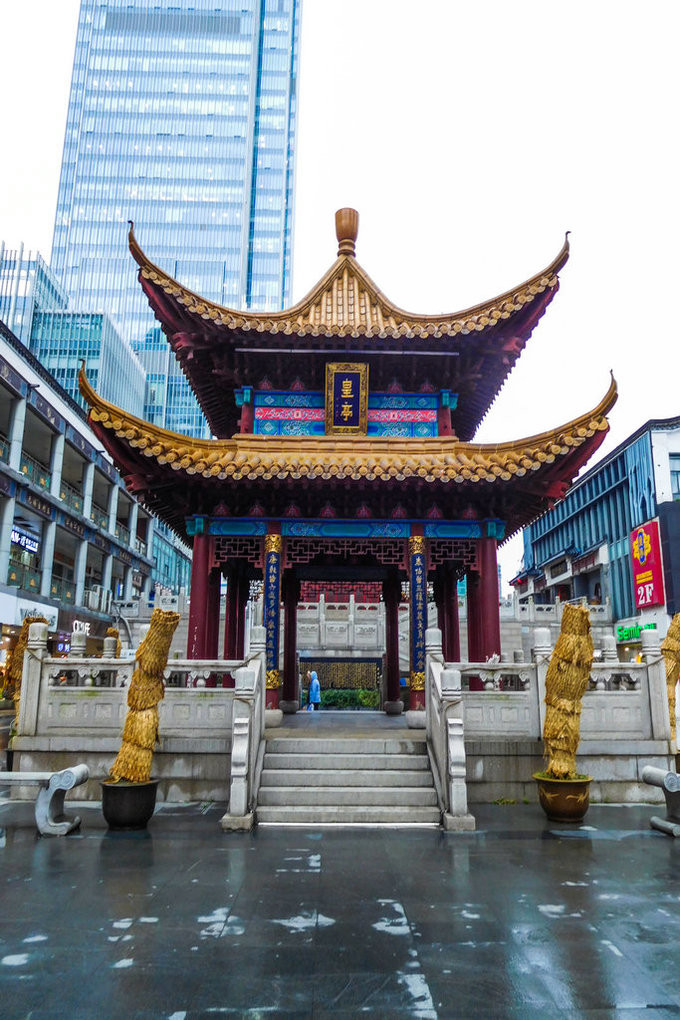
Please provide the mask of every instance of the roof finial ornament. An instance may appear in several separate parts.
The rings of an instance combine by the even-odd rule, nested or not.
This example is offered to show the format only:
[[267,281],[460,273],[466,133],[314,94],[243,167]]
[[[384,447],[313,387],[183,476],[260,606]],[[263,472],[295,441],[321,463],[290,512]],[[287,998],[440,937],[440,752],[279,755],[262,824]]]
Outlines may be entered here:
[[355,243],[357,238],[358,230],[359,214],[355,209],[349,208],[343,208],[335,212],[336,235],[339,243],[338,256],[344,255],[355,256]]

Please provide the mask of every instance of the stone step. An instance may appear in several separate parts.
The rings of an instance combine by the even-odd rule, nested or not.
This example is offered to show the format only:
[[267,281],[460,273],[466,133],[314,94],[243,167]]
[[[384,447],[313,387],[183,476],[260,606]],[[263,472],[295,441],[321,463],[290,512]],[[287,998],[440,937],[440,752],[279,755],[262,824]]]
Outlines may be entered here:
[[320,739],[294,736],[296,737],[279,737],[267,738],[266,751],[274,753],[311,753],[338,754],[425,754],[427,750],[426,740],[422,739],[401,739],[374,737]]
[[437,798],[434,788],[400,787],[297,787],[261,787],[258,794],[258,812],[261,806],[285,806],[289,805],[330,807],[334,806],[353,807],[368,806],[389,807],[415,807],[436,806]]
[[282,786],[292,787],[327,786],[418,787],[431,787],[432,781],[430,773],[424,769],[377,769],[367,772],[362,769],[329,769],[325,768],[316,770],[312,776],[308,770],[270,768],[264,767],[261,778],[261,787]]
[[416,806],[396,807],[368,805],[342,806],[278,806],[270,805],[256,808],[257,822],[263,824],[296,825],[351,825],[355,824],[378,825],[417,825],[438,826],[441,820],[439,809],[435,807],[420,807]]
[[319,751],[312,753],[271,752],[268,743],[264,759],[264,769],[356,770],[369,772],[373,770],[391,770],[400,769],[429,771],[430,767],[427,755],[391,754],[371,754],[339,753],[329,754]]

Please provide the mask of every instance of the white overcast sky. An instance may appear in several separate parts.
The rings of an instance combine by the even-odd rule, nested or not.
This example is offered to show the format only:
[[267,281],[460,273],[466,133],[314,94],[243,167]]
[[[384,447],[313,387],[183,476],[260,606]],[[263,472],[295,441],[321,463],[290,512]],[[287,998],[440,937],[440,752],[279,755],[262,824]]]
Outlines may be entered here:
[[[357,259],[391,300],[412,312],[453,312],[513,287],[551,262],[570,229],[571,257],[561,274],[561,288],[476,437],[486,443],[523,437],[554,427],[592,408],[606,391],[612,369],[620,391],[604,453],[649,419],[680,415],[680,351],[677,313],[679,212],[678,127],[680,4],[675,0],[573,0],[554,3],[539,0],[303,0],[300,82],[294,298],[301,298],[336,257],[333,211],[348,204],[361,211]],[[21,241],[49,258],[79,0],[0,0],[0,65],[3,70],[3,154],[0,163],[0,238],[12,247]],[[501,553],[505,581],[517,568],[522,545],[515,539]]]

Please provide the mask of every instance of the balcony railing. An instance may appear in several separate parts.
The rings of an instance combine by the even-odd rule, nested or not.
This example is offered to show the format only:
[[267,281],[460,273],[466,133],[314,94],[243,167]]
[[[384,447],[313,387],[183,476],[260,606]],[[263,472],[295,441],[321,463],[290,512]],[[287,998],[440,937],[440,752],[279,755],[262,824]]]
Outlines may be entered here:
[[75,604],[75,599],[76,589],[75,582],[59,578],[53,578],[51,582],[50,593],[51,597],[63,602],[70,604]]
[[8,569],[7,583],[27,591],[39,593],[41,586],[41,572],[20,564],[10,563]]
[[71,485],[62,480],[60,487],[60,499],[70,508],[79,514],[83,514],[84,500],[83,495]]
[[49,490],[51,483],[51,473],[49,469],[38,461],[26,454],[22,452],[20,463],[20,471],[37,486],[45,490]]
[[129,546],[130,542],[130,530],[120,522],[116,522],[115,530],[114,533],[116,538],[124,544]]
[[108,530],[108,525],[109,517],[106,511],[94,503],[93,503],[91,508],[90,515],[91,520],[100,528],[103,530]]

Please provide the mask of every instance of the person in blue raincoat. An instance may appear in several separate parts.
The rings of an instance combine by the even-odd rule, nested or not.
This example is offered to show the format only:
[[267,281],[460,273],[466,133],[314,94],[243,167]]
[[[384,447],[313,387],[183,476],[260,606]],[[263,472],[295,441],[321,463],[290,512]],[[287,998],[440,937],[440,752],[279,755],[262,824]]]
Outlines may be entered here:
[[307,675],[309,681],[308,702],[308,706],[309,710],[316,711],[320,710],[321,694],[319,681],[316,671],[310,671]]

